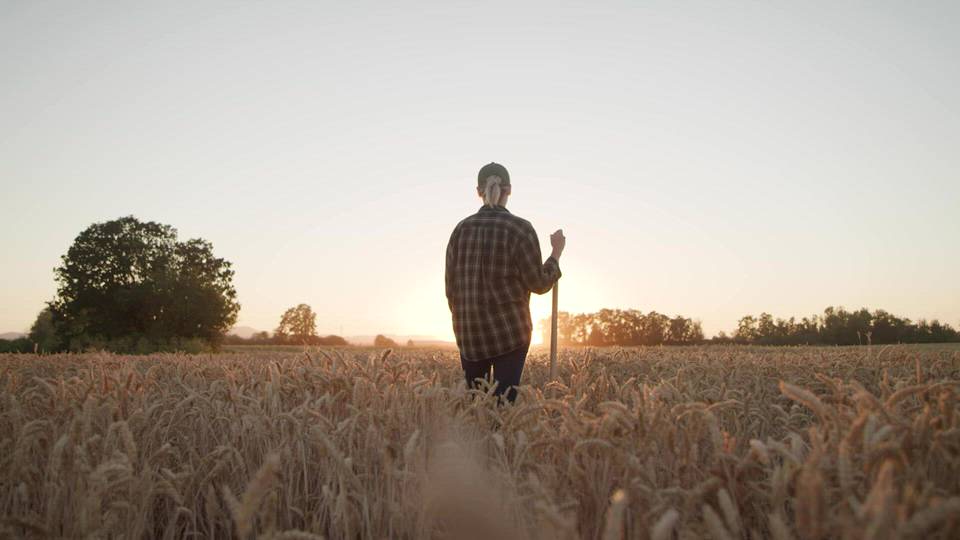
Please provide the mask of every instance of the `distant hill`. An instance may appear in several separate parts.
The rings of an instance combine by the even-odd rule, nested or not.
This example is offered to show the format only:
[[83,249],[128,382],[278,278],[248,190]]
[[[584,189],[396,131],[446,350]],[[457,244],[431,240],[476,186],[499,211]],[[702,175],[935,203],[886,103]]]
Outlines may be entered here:
[[260,331],[254,328],[247,326],[234,326],[229,332],[228,330],[228,335],[234,335],[240,337],[244,339],[248,339]]
[[18,332],[8,332],[0,334],[0,339],[10,341],[21,338],[27,336],[27,334]]

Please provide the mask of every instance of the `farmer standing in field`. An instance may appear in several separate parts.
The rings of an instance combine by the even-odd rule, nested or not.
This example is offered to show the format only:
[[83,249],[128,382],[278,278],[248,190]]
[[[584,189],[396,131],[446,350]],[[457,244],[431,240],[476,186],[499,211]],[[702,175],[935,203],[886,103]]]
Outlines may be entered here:
[[479,379],[489,379],[492,368],[498,399],[506,391],[507,401],[514,402],[532,335],[532,323],[529,307],[530,293],[545,294],[560,278],[559,259],[565,245],[562,229],[551,234],[552,254],[542,262],[539,240],[531,223],[509,212],[506,205],[511,189],[510,178],[505,166],[492,162],[479,169],[477,191],[484,203],[478,212],[462,220],[453,230],[446,251],[445,276],[446,294],[452,315],[454,331],[468,388],[476,388]]

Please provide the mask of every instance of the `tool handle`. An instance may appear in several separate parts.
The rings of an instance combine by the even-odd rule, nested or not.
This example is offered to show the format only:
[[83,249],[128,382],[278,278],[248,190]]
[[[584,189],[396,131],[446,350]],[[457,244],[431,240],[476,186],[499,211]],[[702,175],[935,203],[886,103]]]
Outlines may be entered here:
[[552,289],[552,301],[551,324],[550,353],[550,380],[554,380],[556,376],[556,362],[557,354],[558,332],[558,282],[556,282]]

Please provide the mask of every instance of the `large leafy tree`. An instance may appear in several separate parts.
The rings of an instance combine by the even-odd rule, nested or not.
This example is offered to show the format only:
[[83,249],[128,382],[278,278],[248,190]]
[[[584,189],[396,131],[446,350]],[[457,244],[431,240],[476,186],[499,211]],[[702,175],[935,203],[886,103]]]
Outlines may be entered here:
[[131,216],[92,225],[79,234],[54,272],[58,286],[57,297],[50,305],[54,322],[63,335],[63,343],[76,349],[76,343],[91,340],[111,341],[133,337],[160,343],[174,339],[197,338],[216,343],[235,322],[239,307],[232,281],[234,273],[229,262],[213,255],[212,243],[199,239],[178,241],[176,229],[168,225],[142,221]]
[[291,339],[299,343],[307,343],[313,338],[317,336],[316,327],[316,315],[308,304],[299,304],[298,306],[292,307],[285,311],[275,332],[275,334],[281,341]]

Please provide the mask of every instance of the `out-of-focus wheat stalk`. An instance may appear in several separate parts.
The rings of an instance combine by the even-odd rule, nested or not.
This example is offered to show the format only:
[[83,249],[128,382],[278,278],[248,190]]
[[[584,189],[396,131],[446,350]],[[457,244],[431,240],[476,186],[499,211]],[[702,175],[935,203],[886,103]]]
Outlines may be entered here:
[[465,390],[456,353],[434,349],[384,351],[357,349],[192,356],[0,355],[0,537],[273,538],[623,538],[953,538],[960,535],[960,352],[939,348],[888,346],[878,355],[865,348],[696,347],[563,350],[556,380],[548,384],[547,355],[536,351],[529,358],[518,403],[500,408],[488,392]]

